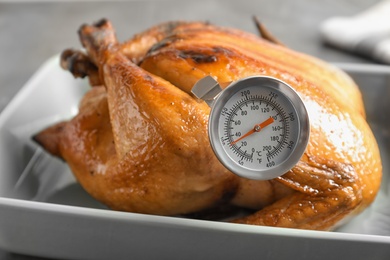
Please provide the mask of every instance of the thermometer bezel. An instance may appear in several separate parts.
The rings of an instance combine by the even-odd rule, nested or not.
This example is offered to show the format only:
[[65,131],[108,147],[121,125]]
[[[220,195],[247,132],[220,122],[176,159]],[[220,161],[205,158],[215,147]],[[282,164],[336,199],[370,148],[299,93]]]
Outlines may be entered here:
[[[298,93],[289,85],[282,81],[276,78],[267,76],[252,76],[235,81],[222,91],[219,94],[214,100],[209,118],[209,123],[208,127],[210,143],[217,157],[226,168],[238,175],[245,178],[257,180],[269,180],[280,176],[292,169],[301,158],[306,148],[309,141],[310,129],[309,116],[306,107]],[[240,165],[227,154],[220,140],[219,129],[219,124],[222,110],[227,102],[239,91],[252,86],[265,86],[269,88],[273,88],[278,92],[283,94],[293,106],[298,119],[298,136],[296,142],[289,155],[283,162],[271,168],[255,170],[244,167]]]

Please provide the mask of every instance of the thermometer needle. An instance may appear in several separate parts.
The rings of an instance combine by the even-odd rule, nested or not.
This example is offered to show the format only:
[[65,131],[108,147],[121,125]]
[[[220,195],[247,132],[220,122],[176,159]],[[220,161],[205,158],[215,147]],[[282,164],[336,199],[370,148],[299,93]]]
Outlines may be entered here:
[[231,141],[231,145],[233,145],[245,138],[251,135],[256,132],[260,132],[263,128],[273,123],[274,121],[275,120],[271,117],[269,117],[269,118],[262,122],[263,123],[257,124],[255,125],[253,129],[252,129],[248,132],[236,140],[232,142]]

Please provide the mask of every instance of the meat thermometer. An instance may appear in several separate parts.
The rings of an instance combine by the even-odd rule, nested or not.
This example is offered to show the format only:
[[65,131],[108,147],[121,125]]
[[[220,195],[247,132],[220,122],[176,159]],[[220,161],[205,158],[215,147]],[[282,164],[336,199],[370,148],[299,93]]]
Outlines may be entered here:
[[211,145],[217,157],[225,167],[234,173],[242,177],[258,180],[266,180],[275,178],[282,175],[295,166],[302,156],[308,144],[310,130],[309,117],[303,101],[293,88],[281,80],[266,76],[254,76],[241,79],[232,83],[222,90],[221,85],[210,75],[198,81],[192,89],[192,93],[197,97],[204,100],[211,108],[209,117],[208,132]]

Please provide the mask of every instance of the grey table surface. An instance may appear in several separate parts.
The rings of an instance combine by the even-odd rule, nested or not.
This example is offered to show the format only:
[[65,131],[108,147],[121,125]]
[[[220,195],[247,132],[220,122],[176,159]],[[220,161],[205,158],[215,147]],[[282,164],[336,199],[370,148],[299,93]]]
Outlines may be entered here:
[[[321,22],[330,17],[337,16],[351,16],[380,1],[376,0],[298,0],[294,1],[282,0],[213,0],[209,1],[199,0],[195,1],[181,0],[107,1],[96,1],[33,2],[29,1],[19,2],[4,2],[0,1],[0,112],[4,109],[17,92],[28,80],[43,62],[69,47],[80,48],[76,31],[81,24],[96,21],[103,17],[110,19],[113,23],[117,31],[118,39],[123,40],[130,38],[133,34],[160,22],[170,20],[207,20],[215,24],[233,27],[250,32],[257,33],[251,17],[256,15],[275,36],[291,48],[320,58],[330,62],[373,63],[373,61],[338,50],[323,44],[318,30]],[[5,251],[0,249],[0,259],[43,259],[38,256],[27,256]]]

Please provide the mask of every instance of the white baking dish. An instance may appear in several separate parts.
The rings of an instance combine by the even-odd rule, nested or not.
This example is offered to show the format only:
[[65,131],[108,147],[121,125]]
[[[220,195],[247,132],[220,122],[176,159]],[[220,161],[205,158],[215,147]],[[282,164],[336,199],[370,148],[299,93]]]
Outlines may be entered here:
[[384,66],[341,64],[358,82],[363,92],[369,121],[380,145],[384,167],[383,185],[375,203],[366,211],[343,226],[335,232],[323,232],[232,224],[220,222],[156,216],[112,211],[97,202],[88,195],[75,180],[65,163],[48,155],[31,141],[31,136],[39,130],[52,123],[70,117],[76,113],[79,100],[88,88],[87,82],[83,80],[75,80],[71,75],[60,68],[57,56],[47,61],[21,90],[0,115],[0,247],[11,252],[47,257],[73,259],[249,259],[387,259],[390,255],[390,201],[389,186],[390,116],[390,88],[389,84],[390,68]]

